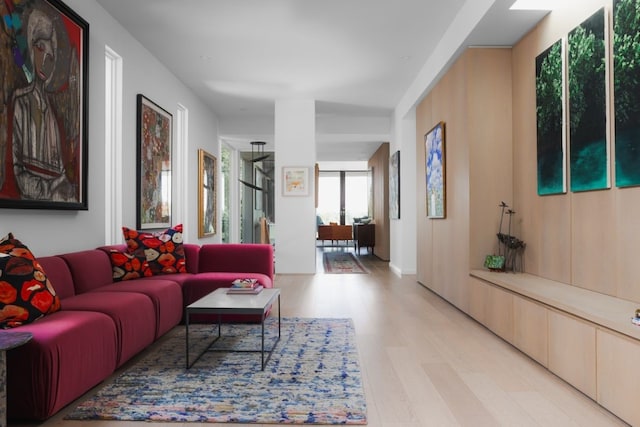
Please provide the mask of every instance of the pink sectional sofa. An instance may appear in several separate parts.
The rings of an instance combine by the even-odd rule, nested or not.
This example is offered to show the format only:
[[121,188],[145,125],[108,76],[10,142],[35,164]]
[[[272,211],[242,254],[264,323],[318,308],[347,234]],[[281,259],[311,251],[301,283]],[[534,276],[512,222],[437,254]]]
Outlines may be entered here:
[[[164,334],[183,321],[184,307],[219,287],[228,287],[235,278],[255,278],[266,288],[273,288],[273,249],[271,245],[257,244],[184,244],[187,273],[165,274],[118,282],[113,281],[109,249],[125,250],[125,245],[111,246],[77,252],[37,258],[61,298],[61,310],[13,330],[31,332],[34,338],[26,344],[7,352],[7,415],[9,420],[45,420],[112,374],[117,369]],[[248,321],[257,319],[227,317],[226,321]]]

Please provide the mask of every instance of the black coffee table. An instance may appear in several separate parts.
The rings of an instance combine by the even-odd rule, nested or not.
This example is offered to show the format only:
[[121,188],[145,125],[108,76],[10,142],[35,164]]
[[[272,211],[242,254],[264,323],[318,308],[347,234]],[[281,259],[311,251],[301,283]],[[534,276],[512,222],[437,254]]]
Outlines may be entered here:
[[[206,351],[226,351],[257,352],[261,353],[261,369],[264,370],[266,364],[269,360],[273,351],[280,339],[281,331],[280,298],[280,289],[264,289],[257,295],[235,294],[228,294],[228,288],[219,288],[186,307],[185,314],[186,336],[186,365],[187,369],[191,368]],[[261,348],[254,350],[243,350],[217,349],[212,346],[221,338],[221,316],[226,314],[261,315]],[[189,322],[191,314],[218,314],[218,333],[205,349],[190,363],[189,346]],[[265,321],[268,311],[277,298],[278,305],[278,337],[270,348],[265,349]]]

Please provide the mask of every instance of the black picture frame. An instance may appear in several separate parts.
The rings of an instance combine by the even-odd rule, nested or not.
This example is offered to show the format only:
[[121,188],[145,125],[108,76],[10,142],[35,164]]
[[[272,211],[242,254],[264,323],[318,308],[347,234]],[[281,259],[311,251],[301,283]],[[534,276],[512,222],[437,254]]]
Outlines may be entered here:
[[[0,12],[3,16],[0,34],[0,71],[3,75],[4,98],[0,107],[0,208],[79,210],[88,210],[88,105],[89,23],[59,0],[32,0],[17,4],[10,2],[0,3]],[[46,107],[39,110],[40,114],[33,115],[33,101],[36,97],[46,103]],[[39,127],[46,128],[44,132],[31,131]],[[34,31],[26,31],[30,24]]]
[[137,94],[137,133],[136,218],[136,226],[138,230],[167,228],[171,226],[172,209],[171,204],[172,184],[172,137],[173,131],[172,114],[141,94]]

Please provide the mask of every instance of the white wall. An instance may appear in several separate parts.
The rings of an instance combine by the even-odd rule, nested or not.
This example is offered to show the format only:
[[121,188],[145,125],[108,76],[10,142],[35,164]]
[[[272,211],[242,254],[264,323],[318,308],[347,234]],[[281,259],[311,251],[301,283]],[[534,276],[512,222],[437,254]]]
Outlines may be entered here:
[[[275,226],[276,272],[288,274],[294,273],[309,274],[315,273],[315,245],[316,231],[314,169],[316,159],[315,140],[315,100],[277,100],[275,112],[275,153],[276,180],[275,212],[276,222]],[[308,168],[309,186],[307,196],[283,196],[282,167],[304,167]]]
[[390,154],[400,150],[400,219],[390,220],[390,269],[399,275],[406,274],[415,274],[417,270],[417,258],[416,254],[417,236],[417,203],[423,202],[413,197],[416,193],[416,183],[419,178],[416,174],[416,122],[415,109],[413,109],[404,117],[396,117],[394,121],[394,138],[390,146]]
[[[187,191],[188,215],[184,220],[186,241],[197,242],[197,148],[203,148],[215,155],[219,154],[217,120],[212,112],[187,88],[160,63],[93,0],[66,0],[67,5],[90,23],[89,62],[89,101],[88,152],[89,156],[88,173],[88,211],[76,211],[0,209],[0,235],[12,232],[33,250],[37,257],[96,247],[104,244],[105,198],[104,192],[105,170],[104,165],[105,99],[104,68],[105,44],[123,57],[123,155],[122,162],[124,190],[123,195],[123,224],[135,228],[136,202],[136,94],[143,94],[173,114],[175,120],[178,103],[189,109],[188,174],[185,187],[176,191]],[[220,238],[218,234],[205,242],[216,242]]]

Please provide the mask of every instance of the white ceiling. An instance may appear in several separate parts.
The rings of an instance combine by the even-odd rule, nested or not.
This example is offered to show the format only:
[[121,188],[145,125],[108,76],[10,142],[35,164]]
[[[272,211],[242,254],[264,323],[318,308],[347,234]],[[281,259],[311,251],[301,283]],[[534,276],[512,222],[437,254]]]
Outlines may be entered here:
[[[365,160],[382,142],[389,141],[392,113],[436,49],[445,47],[453,59],[466,45],[509,46],[514,44],[544,16],[543,12],[509,11],[514,0],[184,0],[96,0],[109,13],[211,108],[219,119],[221,137],[233,144],[249,149],[249,140],[260,139],[272,143],[274,104],[275,99],[297,98],[317,100],[317,160]],[[445,34],[451,35],[463,11],[476,8],[479,3],[491,5],[490,9],[477,18],[478,24],[464,40],[451,46],[443,46]]]

